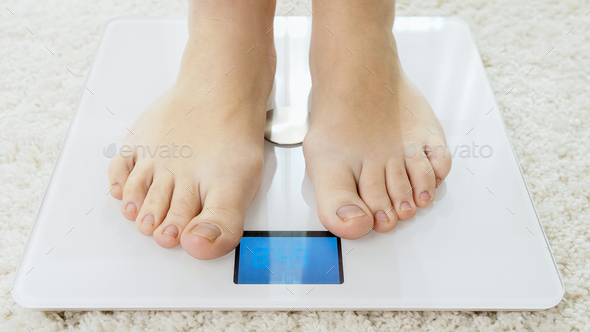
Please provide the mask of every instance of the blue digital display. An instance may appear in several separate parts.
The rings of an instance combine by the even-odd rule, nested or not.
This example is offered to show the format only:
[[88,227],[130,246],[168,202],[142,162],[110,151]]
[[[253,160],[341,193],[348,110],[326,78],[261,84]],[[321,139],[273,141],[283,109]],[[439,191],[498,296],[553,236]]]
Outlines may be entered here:
[[236,253],[234,280],[235,284],[339,284],[343,282],[341,256],[340,239],[328,232],[245,232]]

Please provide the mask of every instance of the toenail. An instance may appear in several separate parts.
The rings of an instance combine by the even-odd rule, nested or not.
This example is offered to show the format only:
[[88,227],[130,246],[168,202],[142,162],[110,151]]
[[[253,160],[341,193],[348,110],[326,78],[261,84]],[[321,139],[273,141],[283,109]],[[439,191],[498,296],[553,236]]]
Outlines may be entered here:
[[364,216],[366,215],[364,211],[359,207],[355,205],[345,205],[338,209],[336,213],[343,221],[354,218]]
[[177,227],[172,225],[168,226],[167,226],[163,232],[163,234],[169,235],[175,237],[175,238],[177,237],[179,232]]
[[220,229],[216,226],[216,225],[205,222],[203,222],[199,224],[190,232],[193,234],[204,237],[210,240],[210,241],[214,241],[221,233]]
[[412,209],[410,204],[406,201],[402,202],[400,207],[401,211],[411,211]]
[[428,201],[430,200],[430,196],[428,192],[426,191],[425,191],[420,194],[420,199],[423,201]]
[[374,217],[376,221],[388,221],[388,218],[385,212],[383,211],[378,211],[375,215]]
[[441,179],[437,177],[436,180],[436,187],[437,189],[440,185],[442,181]]
[[154,224],[155,220],[154,216],[152,215],[146,215],[143,219],[143,221],[142,222],[146,224]]
[[125,208],[125,212],[131,213],[136,211],[136,205],[133,203],[128,203]]

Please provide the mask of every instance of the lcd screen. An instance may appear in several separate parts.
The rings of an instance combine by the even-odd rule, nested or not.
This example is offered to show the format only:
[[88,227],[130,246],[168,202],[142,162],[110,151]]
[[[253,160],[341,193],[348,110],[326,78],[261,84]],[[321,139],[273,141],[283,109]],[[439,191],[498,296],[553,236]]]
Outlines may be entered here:
[[246,231],[236,251],[234,275],[234,283],[239,284],[343,284],[342,258],[340,239],[326,231]]

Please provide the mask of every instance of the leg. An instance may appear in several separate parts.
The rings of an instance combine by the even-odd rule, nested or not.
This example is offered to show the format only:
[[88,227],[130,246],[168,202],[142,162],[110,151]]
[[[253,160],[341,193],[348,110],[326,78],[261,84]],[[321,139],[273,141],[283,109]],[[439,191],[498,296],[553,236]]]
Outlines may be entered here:
[[[327,229],[339,236],[350,239],[362,237],[372,229],[381,232],[391,231],[399,220],[407,220],[415,215],[417,207],[426,207],[433,202],[436,188],[452,168],[450,155],[441,152],[446,143],[444,132],[429,104],[404,73],[398,58],[396,42],[392,32],[395,4],[395,0],[313,0],[314,19],[310,55],[310,65],[313,83],[310,129],[303,144],[308,172],[318,198],[318,211],[320,219]],[[406,153],[413,147],[417,153]]]
[[[275,4],[273,0],[189,0],[189,38],[182,60],[179,74],[174,85],[145,110],[136,121],[124,143],[133,146],[142,145],[158,151],[151,154],[138,149],[130,158],[118,154],[109,165],[109,178],[112,196],[122,200],[122,213],[124,217],[135,222],[140,233],[150,236],[162,247],[171,248],[180,244],[191,255],[200,259],[210,259],[225,255],[239,243],[243,229],[243,220],[249,204],[256,194],[261,179],[263,159],[263,141],[266,106],[273,83],[276,60],[272,32],[268,32],[273,24]],[[171,147],[169,154],[161,150],[166,146]]]

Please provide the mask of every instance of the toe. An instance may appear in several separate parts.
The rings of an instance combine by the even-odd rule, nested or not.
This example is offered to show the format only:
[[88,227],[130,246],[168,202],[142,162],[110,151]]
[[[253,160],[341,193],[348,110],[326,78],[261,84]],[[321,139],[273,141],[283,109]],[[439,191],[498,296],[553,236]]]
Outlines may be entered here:
[[396,212],[392,207],[391,201],[388,195],[386,187],[385,168],[366,162],[363,166],[361,175],[359,179],[358,190],[361,198],[370,209],[374,219],[374,230],[380,232],[386,232],[390,231],[397,225],[398,219]]
[[446,143],[441,141],[433,141],[428,144],[426,154],[433,168],[435,176],[435,187],[438,188],[442,182],[446,178],[450,171],[452,166],[452,158],[446,147]]
[[156,228],[162,223],[169,209],[174,187],[174,181],[173,177],[167,174],[158,175],[156,174],[139,213],[136,219],[136,226],[139,232],[147,236],[151,236]]
[[192,256],[198,259],[211,259],[221,257],[233,250],[239,243],[243,233],[243,225],[248,206],[256,194],[249,195],[253,188],[246,183],[250,179],[246,179],[223,183],[218,183],[207,189],[201,213],[191,221],[182,234],[181,242],[183,249]]
[[419,207],[427,207],[434,201],[435,195],[435,177],[433,167],[422,150],[420,153],[416,153],[414,156],[406,158],[406,167],[410,182],[413,188],[413,196],[415,204]]
[[123,193],[121,211],[122,215],[128,220],[135,221],[142,206],[152,180],[153,176],[152,170],[149,168],[137,166],[131,171],[123,189]]
[[123,189],[128,178],[129,174],[133,167],[133,158],[125,158],[118,154],[109,162],[108,172],[109,186],[111,196],[117,199],[121,200],[123,196]]
[[356,239],[365,235],[372,229],[374,222],[371,211],[359,196],[353,172],[348,163],[337,158],[306,158],[307,171],[313,184],[317,199],[318,216],[323,225],[331,232],[335,235],[347,239]]
[[413,197],[413,190],[408,177],[405,163],[402,158],[392,158],[388,163],[386,169],[386,181],[388,194],[393,205],[399,220],[408,220],[415,216],[417,209]]
[[[173,192],[170,207],[162,223],[154,230],[153,235],[155,241],[161,246],[165,248],[172,248],[180,244],[180,236],[188,223],[198,214],[201,209],[200,199],[198,187],[194,185],[190,187],[182,183],[176,183]],[[192,189],[187,189],[187,187]]]

